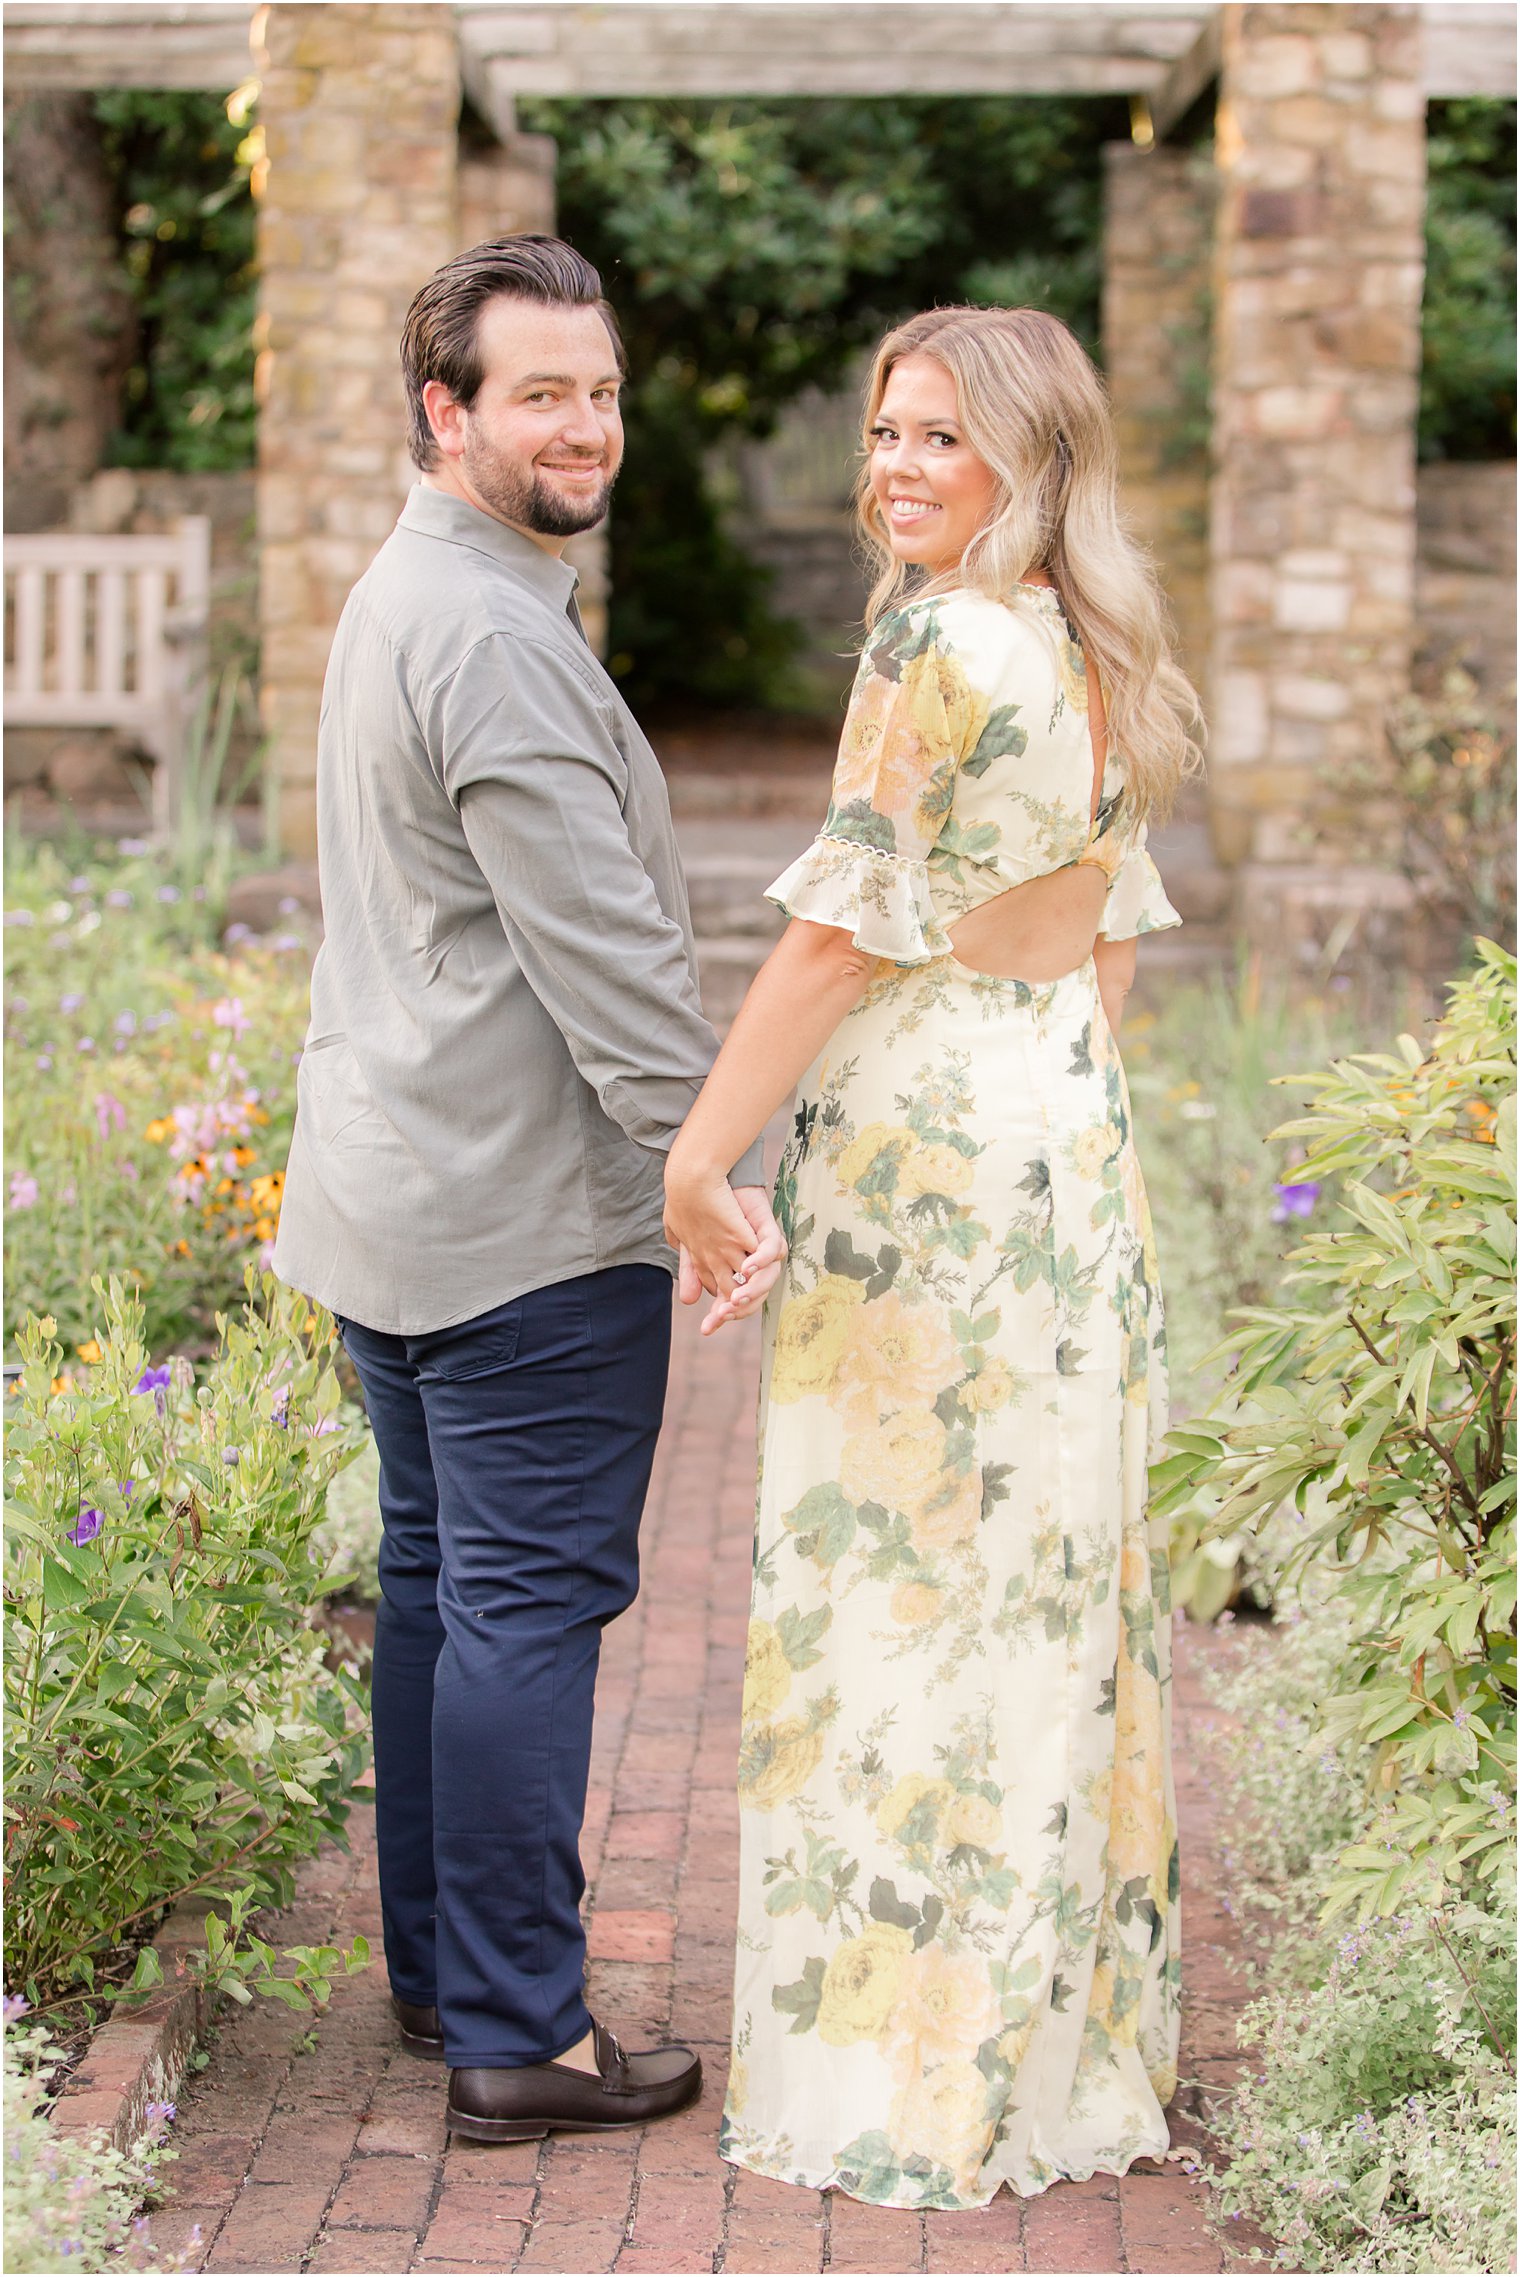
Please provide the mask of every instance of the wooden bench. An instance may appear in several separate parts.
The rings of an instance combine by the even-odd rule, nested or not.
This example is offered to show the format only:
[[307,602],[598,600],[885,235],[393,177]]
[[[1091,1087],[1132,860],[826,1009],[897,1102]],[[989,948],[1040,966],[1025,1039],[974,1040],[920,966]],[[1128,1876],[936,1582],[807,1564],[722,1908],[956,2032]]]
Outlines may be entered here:
[[111,728],[131,736],[155,761],[153,791],[154,822],[166,830],[178,815],[191,711],[206,676],[211,524],[204,516],[188,516],[164,535],[100,535],[57,533],[6,536],[5,545],[5,649],[3,715],[6,727]]

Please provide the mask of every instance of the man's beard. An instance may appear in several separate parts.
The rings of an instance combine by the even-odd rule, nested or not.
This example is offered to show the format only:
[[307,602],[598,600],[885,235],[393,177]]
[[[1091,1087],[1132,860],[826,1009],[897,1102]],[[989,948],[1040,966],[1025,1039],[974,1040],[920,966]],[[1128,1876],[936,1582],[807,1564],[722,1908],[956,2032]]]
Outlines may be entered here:
[[497,450],[471,435],[463,452],[462,468],[470,483],[495,514],[517,526],[543,536],[564,538],[593,527],[607,515],[614,479],[607,478],[594,493],[567,497],[555,491],[530,463]]

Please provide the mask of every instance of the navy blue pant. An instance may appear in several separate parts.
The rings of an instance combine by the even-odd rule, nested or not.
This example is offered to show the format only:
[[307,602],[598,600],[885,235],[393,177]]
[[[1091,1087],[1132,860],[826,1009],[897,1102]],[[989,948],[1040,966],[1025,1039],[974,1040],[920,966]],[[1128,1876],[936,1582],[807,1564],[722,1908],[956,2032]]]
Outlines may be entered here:
[[383,1532],[372,1695],[379,1869],[386,1957],[392,1990],[404,2000],[438,2006],[450,2065],[503,2068],[553,2059],[588,2032],[580,1852],[601,1629],[637,1595],[637,1535],[666,1390],[671,1316],[671,1276],[653,1265],[626,1265],[579,1277],[527,1295],[454,1328],[408,1338],[341,1323],[380,1453]]

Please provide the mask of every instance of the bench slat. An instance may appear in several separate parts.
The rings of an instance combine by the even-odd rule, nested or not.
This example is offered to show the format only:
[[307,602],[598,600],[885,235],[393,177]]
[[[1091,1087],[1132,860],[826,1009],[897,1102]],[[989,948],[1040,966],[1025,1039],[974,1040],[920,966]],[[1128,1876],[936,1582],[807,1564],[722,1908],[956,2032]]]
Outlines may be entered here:
[[45,586],[42,568],[22,567],[16,571],[14,589],[15,693],[31,697],[41,692],[43,682]]
[[146,567],[138,570],[134,580],[136,596],[135,694],[144,701],[155,702],[162,697],[164,686],[164,626],[167,592],[167,575],[162,568]]
[[119,698],[125,691],[127,585],[126,572],[118,566],[101,567],[96,574],[96,689],[101,696]]
[[85,571],[78,567],[70,567],[59,573],[57,581],[56,686],[61,697],[72,698],[83,693],[85,686]]

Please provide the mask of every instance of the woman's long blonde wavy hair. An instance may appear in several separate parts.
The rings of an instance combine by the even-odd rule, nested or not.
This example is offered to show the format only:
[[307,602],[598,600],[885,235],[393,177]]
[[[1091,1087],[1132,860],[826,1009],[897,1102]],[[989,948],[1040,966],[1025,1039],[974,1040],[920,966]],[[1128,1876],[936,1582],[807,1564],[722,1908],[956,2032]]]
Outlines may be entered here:
[[1196,692],[1176,661],[1168,613],[1151,563],[1125,529],[1118,505],[1118,452],[1106,390],[1089,358],[1063,323],[1038,309],[948,307],[921,314],[896,327],[880,344],[869,378],[866,409],[867,458],[856,490],[859,525],[880,573],[867,605],[867,627],[902,597],[914,573],[891,554],[885,523],[870,484],[869,435],[895,364],[912,353],[932,356],[952,375],[965,441],[997,478],[997,503],[956,567],[919,591],[966,586],[997,599],[1038,568],[1047,570],[1103,690],[1110,748],[1123,767],[1131,814],[1164,814],[1181,782],[1201,765],[1201,710]]

